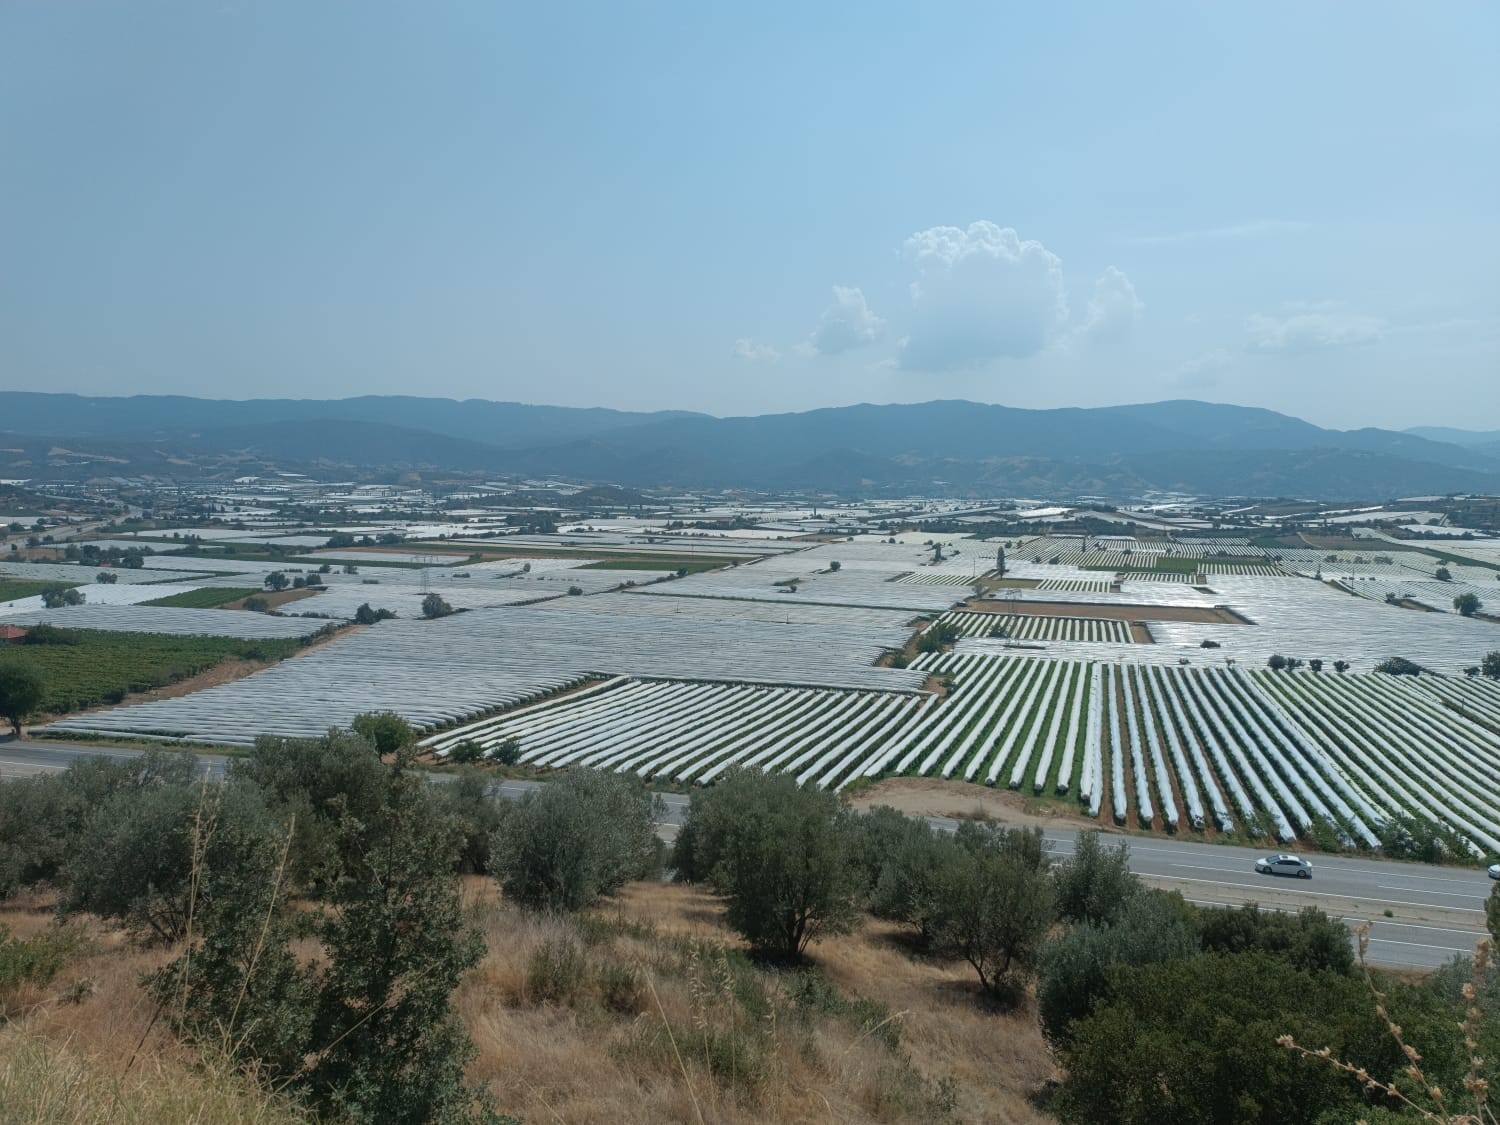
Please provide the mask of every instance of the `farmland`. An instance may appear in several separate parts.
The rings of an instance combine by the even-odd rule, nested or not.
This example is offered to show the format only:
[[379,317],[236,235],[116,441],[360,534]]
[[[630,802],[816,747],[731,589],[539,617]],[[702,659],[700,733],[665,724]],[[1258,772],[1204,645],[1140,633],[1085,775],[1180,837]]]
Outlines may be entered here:
[[[517,740],[523,766],[544,772],[586,765],[633,773],[663,785],[710,785],[732,766],[759,766],[825,789],[844,789],[884,777],[919,777],[1014,790],[1125,829],[1323,846],[1380,847],[1413,822],[1437,824],[1459,850],[1500,851],[1500,689],[1457,675],[1500,644],[1495,625],[1453,613],[1411,614],[1369,592],[1404,583],[1434,599],[1486,572],[1455,565],[1451,583],[1428,574],[1433,557],[1380,541],[1356,550],[1253,544],[1239,536],[1162,539],[1035,537],[1005,540],[1006,574],[997,576],[992,541],[867,535],[732,539],[743,554],[706,554],[644,530],[525,535],[501,544],[452,541],[371,548],[365,559],[392,565],[346,568],[333,551],[294,559],[221,561],[233,575],[181,572],[182,558],[149,557],[144,571],[172,579],[155,603],[12,612],[5,619],[177,635],[213,648],[227,635],[287,645],[368,605],[398,615],[248,677],[183,695],[57,720],[47,729],[60,736],[85,733],[245,744],[261,733],[310,737],[365,710],[390,708],[414,723],[435,758],[468,741],[488,750]],[[275,568],[293,577],[328,559],[321,585],[267,616],[211,608],[240,600]],[[1431,670],[1414,680],[1371,671],[1392,654]],[[421,606],[433,593],[456,614],[424,621]],[[1264,670],[1278,653],[1302,660],[1294,672]]]
[[263,593],[263,588],[213,587],[201,587],[196,589],[177,593],[143,603],[152,606],[188,608],[216,608]]
[[7,602],[39,595],[45,591],[54,587],[56,583],[46,581],[19,579],[10,579],[0,578],[0,602]]
[[271,662],[289,657],[299,649],[296,640],[247,640],[229,637],[174,636],[81,630],[58,630],[44,643],[27,643],[0,653],[0,659],[33,666],[41,673],[47,691],[42,709],[50,713],[64,713],[122,700],[127,694],[145,692],[193,677],[227,660]]

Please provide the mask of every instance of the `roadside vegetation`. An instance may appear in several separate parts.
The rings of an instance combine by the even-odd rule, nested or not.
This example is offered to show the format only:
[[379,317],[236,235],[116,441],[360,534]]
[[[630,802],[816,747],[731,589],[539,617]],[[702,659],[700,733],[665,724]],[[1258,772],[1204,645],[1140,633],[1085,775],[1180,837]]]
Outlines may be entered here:
[[1297,915],[1197,906],[1139,883],[1121,850],[1086,832],[1071,856],[1055,857],[1038,831],[966,822],[951,836],[887,807],[857,816],[840,796],[755,772],[733,773],[695,794],[670,856],[652,829],[661,811],[636,780],[580,769],[521,802],[498,801],[479,773],[433,784],[416,771],[413,733],[397,716],[379,712],[315,741],[262,738],[219,785],[204,780],[192,756],[155,752],[129,762],[98,760],[0,786],[0,1097],[6,1122],[55,1120],[54,1106],[72,1104],[68,1120],[569,1121],[1033,1121],[1174,1123],[1493,1122],[1486,1085],[1500,1079],[1500,968],[1462,959],[1422,980],[1364,971],[1343,925],[1313,909]]

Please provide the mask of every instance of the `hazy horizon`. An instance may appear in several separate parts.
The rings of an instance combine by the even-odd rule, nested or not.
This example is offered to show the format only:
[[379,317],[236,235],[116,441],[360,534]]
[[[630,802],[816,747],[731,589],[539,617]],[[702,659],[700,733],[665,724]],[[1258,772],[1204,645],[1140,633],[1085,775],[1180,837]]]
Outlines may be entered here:
[[323,398],[387,393],[744,416],[849,404],[964,399],[1024,407],[1097,406],[1187,398],[1269,408],[1329,427],[1500,426],[1500,73],[1491,64],[1500,11],[1486,4],[1223,8],[1064,5],[1048,8],[823,9],[492,5],[197,4],[33,5],[0,9],[0,139],[8,155],[7,206],[0,209],[0,389],[83,393]]

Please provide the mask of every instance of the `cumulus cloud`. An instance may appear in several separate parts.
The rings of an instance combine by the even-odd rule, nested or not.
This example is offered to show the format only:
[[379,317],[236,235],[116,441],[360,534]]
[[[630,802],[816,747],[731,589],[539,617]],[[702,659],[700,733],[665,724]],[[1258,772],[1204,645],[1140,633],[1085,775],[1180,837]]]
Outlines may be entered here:
[[1083,322],[1079,330],[1082,335],[1099,340],[1117,340],[1126,334],[1143,308],[1132,284],[1124,273],[1111,265],[1097,281]]
[[1039,242],[1020,239],[1016,231],[982,220],[966,228],[936,227],[913,234],[904,245],[905,256],[918,267],[919,278],[911,287],[914,306],[912,327],[901,348],[900,365],[907,370],[946,371],[979,365],[1000,357],[1021,358],[1040,352],[1063,330],[1068,318],[1068,304],[1060,259]]
[[834,285],[833,289],[834,301],[823,313],[810,341],[811,349],[818,354],[831,356],[873,343],[883,335],[886,322],[870,310],[861,289]]
[[907,370],[946,371],[978,366],[1003,358],[1019,359],[1078,340],[1116,341],[1127,333],[1143,307],[1127,275],[1110,266],[1098,280],[1082,315],[1072,319],[1061,259],[1038,241],[1022,240],[1015,230],[982,220],[966,228],[936,227],[913,234],[904,245],[905,256],[918,270],[918,279],[912,284],[913,316],[910,331],[899,347],[899,366]]
[[735,343],[733,349],[733,354],[736,359],[748,362],[777,362],[781,357],[780,352],[774,347],[768,344],[759,343],[747,338],[738,338]]
[[1253,314],[1246,323],[1249,339],[1248,346],[1251,350],[1273,352],[1297,352],[1366,344],[1379,340],[1385,332],[1385,321],[1375,317],[1326,307],[1294,312],[1278,317]]

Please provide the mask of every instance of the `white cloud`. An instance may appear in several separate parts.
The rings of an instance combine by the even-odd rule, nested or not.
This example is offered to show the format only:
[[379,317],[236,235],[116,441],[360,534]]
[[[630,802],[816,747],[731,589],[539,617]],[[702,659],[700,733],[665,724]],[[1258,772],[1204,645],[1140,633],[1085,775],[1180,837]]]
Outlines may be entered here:
[[1096,282],[1094,292],[1090,300],[1085,318],[1079,330],[1082,335],[1099,340],[1118,340],[1126,334],[1143,308],[1132,284],[1124,273],[1111,265]]
[[937,226],[914,234],[904,244],[905,255],[918,267],[919,279],[911,287],[915,309],[911,329],[901,348],[900,365],[907,370],[947,371],[980,365],[997,358],[1021,358],[1040,352],[1064,329],[1068,316],[1068,304],[1060,259],[1039,242],[1020,239],[1015,230],[981,220],[964,229]]
[[912,284],[913,315],[909,332],[899,345],[899,364],[905,370],[948,371],[980,366],[1000,358],[1024,359],[1051,347],[1066,346],[1072,338],[1115,340],[1127,333],[1142,306],[1126,274],[1110,266],[1098,280],[1083,317],[1070,323],[1069,300],[1061,260],[1040,242],[1021,239],[1015,230],[981,220],[966,228],[936,227],[913,234],[904,245],[905,256],[918,268],[918,280]]
[[1291,352],[1315,350],[1372,343],[1380,339],[1385,332],[1385,322],[1377,317],[1340,310],[1332,307],[1320,306],[1277,317],[1254,314],[1247,320],[1246,327],[1250,337],[1248,345],[1249,350]]
[[834,285],[834,303],[825,310],[809,342],[813,351],[824,356],[834,355],[873,343],[883,335],[886,322],[870,310],[861,289]]
[[748,362],[776,362],[780,360],[781,354],[776,348],[768,344],[758,343],[747,338],[740,338],[734,343],[733,354],[736,359]]

